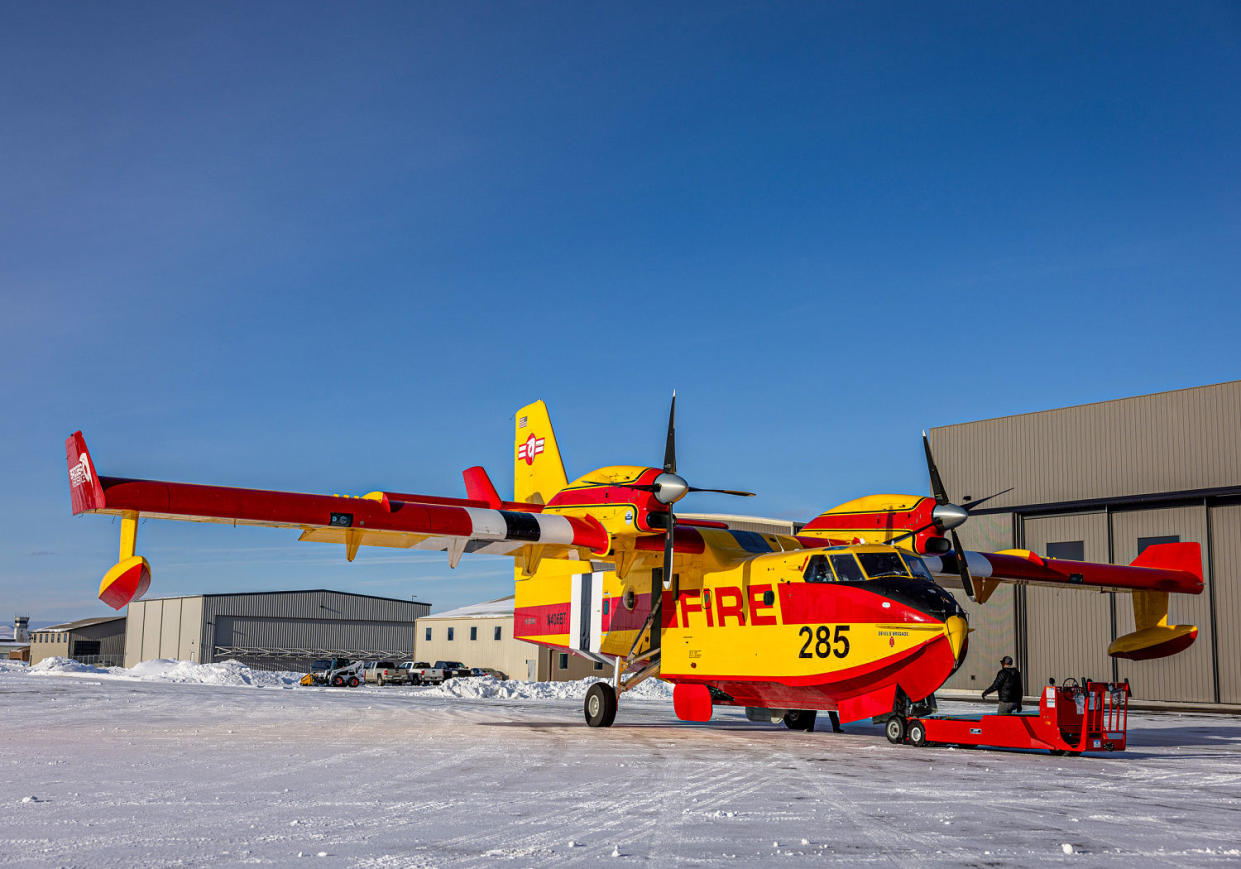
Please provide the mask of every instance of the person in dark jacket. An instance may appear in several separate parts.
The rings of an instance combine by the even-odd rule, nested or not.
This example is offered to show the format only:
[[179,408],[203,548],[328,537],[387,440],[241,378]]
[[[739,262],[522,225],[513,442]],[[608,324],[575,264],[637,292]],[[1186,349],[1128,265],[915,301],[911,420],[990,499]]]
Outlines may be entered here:
[[1009,656],[1004,656],[1001,662],[1001,668],[997,673],[993,683],[981,693],[984,700],[989,693],[996,692],[998,697],[998,714],[1012,714],[1021,712],[1021,703],[1023,695],[1023,688],[1021,674],[1013,665],[1013,659]]

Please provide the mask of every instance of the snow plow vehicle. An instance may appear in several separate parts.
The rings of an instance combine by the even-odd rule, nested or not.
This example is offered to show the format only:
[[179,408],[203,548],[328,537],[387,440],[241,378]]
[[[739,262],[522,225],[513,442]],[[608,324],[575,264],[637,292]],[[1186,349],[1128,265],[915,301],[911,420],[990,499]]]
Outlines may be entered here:
[[315,660],[312,665],[311,671],[301,678],[300,684],[305,686],[318,685],[334,687],[357,687],[361,682],[364,662],[340,658]]

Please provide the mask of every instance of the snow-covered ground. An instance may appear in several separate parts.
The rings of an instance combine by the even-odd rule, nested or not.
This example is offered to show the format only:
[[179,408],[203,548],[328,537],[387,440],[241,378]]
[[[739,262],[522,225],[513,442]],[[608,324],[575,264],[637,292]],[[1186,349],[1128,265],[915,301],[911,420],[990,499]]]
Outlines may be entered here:
[[0,746],[0,864],[19,866],[141,866],[311,863],[363,867],[585,864],[719,865],[894,864],[933,865],[1191,865],[1241,862],[1241,721],[1234,717],[1144,713],[1131,715],[1129,752],[1081,757],[888,745],[875,726],[850,725],[844,733],[800,733],[746,721],[740,710],[719,710],[709,726],[677,723],[665,687],[655,683],[624,704],[613,729],[592,731],[581,722],[582,682],[562,685],[457,680],[439,688],[294,688],[295,674],[258,673],[232,663],[217,666],[153,661],[132,670],[90,668],[62,662],[26,667],[0,661],[0,707],[6,727]]

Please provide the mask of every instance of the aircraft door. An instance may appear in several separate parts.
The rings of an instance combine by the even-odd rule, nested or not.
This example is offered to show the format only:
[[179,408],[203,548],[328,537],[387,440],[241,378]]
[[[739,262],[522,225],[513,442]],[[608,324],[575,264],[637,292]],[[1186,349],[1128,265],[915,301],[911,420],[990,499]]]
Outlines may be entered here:
[[599,654],[602,630],[603,590],[603,572],[574,574],[572,581],[570,608],[569,647],[585,652]]

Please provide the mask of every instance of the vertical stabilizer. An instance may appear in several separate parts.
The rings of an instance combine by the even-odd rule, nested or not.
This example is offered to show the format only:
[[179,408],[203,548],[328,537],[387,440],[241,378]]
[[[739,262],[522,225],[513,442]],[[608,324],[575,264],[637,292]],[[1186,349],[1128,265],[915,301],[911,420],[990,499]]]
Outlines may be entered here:
[[567,485],[567,479],[546,406],[541,400],[524,407],[517,412],[515,423],[515,447],[514,501],[544,504]]

